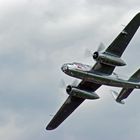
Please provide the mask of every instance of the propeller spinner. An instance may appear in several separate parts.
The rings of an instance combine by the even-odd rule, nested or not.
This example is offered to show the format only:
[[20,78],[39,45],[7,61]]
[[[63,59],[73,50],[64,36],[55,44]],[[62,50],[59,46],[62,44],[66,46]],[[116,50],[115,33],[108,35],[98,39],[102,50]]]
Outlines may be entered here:
[[105,48],[104,44],[102,43],[101,42],[97,49],[98,50],[93,53],[91,53],[93,52],[87,49],[85,52],[85,56],[87,57],[92,56],[94,60],[98,60],[97,59],[99,55],[99,53],[101,53]]

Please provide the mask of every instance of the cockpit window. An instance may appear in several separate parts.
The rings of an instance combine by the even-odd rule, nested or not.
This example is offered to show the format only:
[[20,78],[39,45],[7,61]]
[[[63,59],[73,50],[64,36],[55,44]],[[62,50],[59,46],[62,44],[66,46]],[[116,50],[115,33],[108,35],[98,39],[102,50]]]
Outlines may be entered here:
[[71,63],[67,63],[67,65],[73,65]]

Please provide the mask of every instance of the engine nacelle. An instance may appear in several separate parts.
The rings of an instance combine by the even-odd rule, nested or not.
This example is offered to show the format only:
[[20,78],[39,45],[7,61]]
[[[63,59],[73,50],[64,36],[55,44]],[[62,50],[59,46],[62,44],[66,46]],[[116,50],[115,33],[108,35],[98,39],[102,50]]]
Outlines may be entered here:
[[100,63],[109,65],[114,66],[125,66],[126,64],[122,59],[116,56],[114,56],[110,54],[95,52],[93,54],[93,59]]
[[93,92],[89,92],[84,90],[79,89],[70,85],[68,85],[66,89],[66,91],[69,95],[81,98],[86,99],[99,99],[100,98],[97,94]]

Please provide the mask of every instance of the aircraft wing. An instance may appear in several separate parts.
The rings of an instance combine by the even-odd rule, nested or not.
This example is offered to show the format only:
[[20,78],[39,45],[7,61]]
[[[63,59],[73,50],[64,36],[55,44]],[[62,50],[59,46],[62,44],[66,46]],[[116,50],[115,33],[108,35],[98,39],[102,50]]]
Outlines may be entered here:
[[[69,96],[62,106],[58,111],[56,114],[47,126],[46,129],[48,130],[52,130],[56,128],[71,114],[85,99],[80,98],[72,96]],[[88,89],[90,91],[94,91],[102,85],[100,85],[89,82],[83,80],[78,86],[78,88],[83,89]]]
[[[140,24],[140,13],[138,13],[128,24],[116,38],[109,46],[105,51],[104,53],[106,53],[111,54],[116,56],[121,57],[121,56],[129,43],[137,30]],[[99,63],[97,62],[93,67],[91,71],[92,72],[97,73],[95,72],[100,73],[101,73],[109,75],[112,74],[113,70],[114,70],[115,66],[111,66],[104,64]]]
[[139,28],[140,24],[140,13],[138,13],[128,24],[116,38],[106,50],[105,53],[110,53],[119,57],[121,57],[121,56],[129,43],[137,30]]
[[53,118],[46,128],[47,130],[51,130],[56,128],[57,127],[71,114],[84,100],[85,99],[78,98],[73,96],[69,96],[62,106]]

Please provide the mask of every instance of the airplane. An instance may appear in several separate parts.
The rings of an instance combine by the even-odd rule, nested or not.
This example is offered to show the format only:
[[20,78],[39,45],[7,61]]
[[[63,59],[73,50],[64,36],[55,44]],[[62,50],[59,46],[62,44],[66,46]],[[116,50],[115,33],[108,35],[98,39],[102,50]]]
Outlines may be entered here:
[[70,63],[64,64],[61,68],[64,73],[72,77],[80,79],[82,81],[77,85],[68,85],[66,88],[66,92],[67,92],[69,96],[68,97],[62,106],[46,127],[47,130],[51,130],[55,129],[73,112],[85,99],[89,99],[93,100],[101,98],[94,92],[103,85],[105,85],[117,87],[122,87],[122,89],[119,94],[118,92],[112,91],[112,93],[115,98],[116,102],[123,104],[124,104],[124,99],[126,99],[131,93],[134,89],[140,89],[140,69],[139,69],[127,80],[122,79],[117,76],[115,77],[112,76],[114,71],[115,67],[119,66],[124,66],[127,64],[120,58],[139,27],[140,23],[140,13],[139,13],[134,16],[134,17],[128,24],[114,40],[105,51],[101,52],[101,46],[96,52],[92,53],[93,59],[97,61],[93,67],[88,65],[83,64],[74,62],[75,63]]

